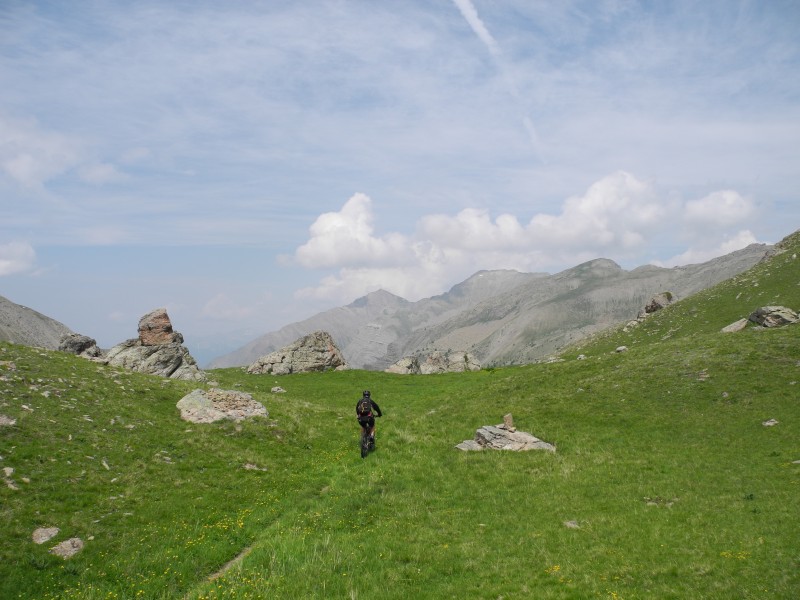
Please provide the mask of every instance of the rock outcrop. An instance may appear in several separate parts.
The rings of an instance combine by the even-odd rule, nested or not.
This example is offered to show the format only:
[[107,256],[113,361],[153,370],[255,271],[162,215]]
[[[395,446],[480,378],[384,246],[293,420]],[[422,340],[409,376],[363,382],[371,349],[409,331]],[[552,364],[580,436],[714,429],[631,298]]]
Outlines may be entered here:
[[58,349],[60,351],[90,358],[97,358],[102,356],[103,352],[97,345],[96,340],[90,337],[76,333],[72,333],[66,335],[61,338]]
[[654,295],[646,305],[644,309],[646,314],[651,314],[660,310],[668,306],[674,302],[674,295],[670,292],[667,291]]
[[261,357],[248,367],[247,372],[251,374],[268,374],[279,375],[306,372],[316,372],[330,370],[342,370],[348,368],[345,359],[329,333],[322,331],[316,331],[297,340],[284,348]]
[[420,358],[413,356],[401,359],[385,370],[385,372],[399,374],[434,374],[454,372],[477,371],[481,369],[481,365],[472,353],[460,351],[434,351],[420,362]]
[[122,367],[133,371],[157,375],[168,378],[196,381],[205,381],[207,377],[205,373],[199,369],[196,362],[183,344],[183,335],[174,331],[164,308],[153,310],[139,320],[139,337],[125,341],[109,350],[104,360],[109,365]]
[[386,369],[385,372],[390,373],[407,375],[408,374],[420,374],[420,368],[419,359],[416,357],[410,356],[412,357],[404,357]]
[[789,308],[782,306],[767,306],[759,308],[748,317],[750,321],[766,328],[777,327],[797,323],[800,319],[797,312]]
[[251,395],[243,392],[214,389],[206,391],[197,389],[182,398],[176,406],[180,411],[182,419],[196,423],[209,423],[226,419],[237,421],[257,416],[267,417],[268,413],[263,404],[254,400]]
[[456,448],[465,451],[477,451],[488,449],[516,451],[545,450],[552,452],[556,451],[555,446],[543,441],[529,433],[517,431],[511,414],[506,414],[503,423],[495,426],[483,426],[476,431],[474,439],[465,441],[457,445]]

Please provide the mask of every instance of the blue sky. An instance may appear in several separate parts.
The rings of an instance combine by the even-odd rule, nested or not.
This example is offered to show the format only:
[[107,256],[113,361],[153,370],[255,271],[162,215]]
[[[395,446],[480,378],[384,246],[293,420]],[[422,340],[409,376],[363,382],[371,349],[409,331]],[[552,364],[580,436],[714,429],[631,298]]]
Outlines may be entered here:
[[107,347],[134,336],[140,315],[163,305],[200,360],[382,287],[411,301],[443,292],[478,270],[502,268],[554,272],[596,257],[611,258],[627,268],[649,263],[670,266],[707,260],[753,242],[774,242],[800,227],[800,2],[672,2],[487,0],[391,1],[120,1],[23,2],[4,0],[0,13],[0,294],[55,318]]

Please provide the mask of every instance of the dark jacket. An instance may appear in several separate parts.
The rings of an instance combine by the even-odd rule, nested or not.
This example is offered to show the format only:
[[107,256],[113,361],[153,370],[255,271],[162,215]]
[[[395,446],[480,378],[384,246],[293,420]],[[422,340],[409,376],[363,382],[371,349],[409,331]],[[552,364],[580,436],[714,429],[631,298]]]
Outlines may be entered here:
[[[376,402],[374,400],[370,399],[371,407],[377,412],[377,416],[379,417],[383,416],[380,408]],[[362,418],[358,414],[358,405],[360,404],[361,400],[359,400],[356,405],[356,411],[357,417]]]

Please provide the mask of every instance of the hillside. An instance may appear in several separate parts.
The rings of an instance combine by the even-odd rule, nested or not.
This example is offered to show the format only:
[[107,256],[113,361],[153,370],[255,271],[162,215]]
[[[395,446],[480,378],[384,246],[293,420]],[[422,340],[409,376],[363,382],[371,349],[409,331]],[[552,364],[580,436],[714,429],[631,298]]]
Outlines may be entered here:
[[670,290],[677,298],[683,298],[744,271],[760,260],[769,249],[764,245],[753,245],[705,263],[668,269],[648,266],[626,271],[608,259],[597,259],[553,275],[507,271],[481,271],[441,295],[411,303],[383,291],[373,293],[347,306],[327,311],[260,337],[236,351],[212,361],[211,368],[248,365],[264,354],[274,351],[315,330],[330,332],[351,367],[381,371],[404,356],[425,354],[435,350],[471,351],[483,365],[526,364],[548,356],[563,346],[620,322],[634,318],[654,294]]
[[55,320],[29,308],[17,304],[0,295],[0,341],[7,341],[25,345],[57,350],[61,337],[72,332],[67,326]]
[[[247,391],[269,408],[268,419],[200,425],[181,421],[175,403],[197,385],[120,371],[61,353],[0,342],[0,464],[5,482],[0,491],[0,598],[153,598],[537,598],[796,598],[800,590],[798,485],[800,481],[800,403],[800,325],[723,334],[719,329],[766,303],[800,308],[800,235],[785,239],[777,253],[743,274],[658,312],[637,327],[608,331],[563,352],[561,362],[434,376],[401,376],[357,370],[285,376],[277,381],[286,393],[272,393],[276,377],[245,375],[239,368],[213,371],[220,388]],[[463,453],[453,448],[482,425],[498,423],[511,411],[518,427],[556,445],[556,453]],[[371,389],[386,415],[378,423],[378,451],[361,460],[352,408],[364,388]],[[47,552],[57,543],[78,537],[86,546],[66,561]],[[59,527],[52,541],[37,546],[30,536],[38,527]]]

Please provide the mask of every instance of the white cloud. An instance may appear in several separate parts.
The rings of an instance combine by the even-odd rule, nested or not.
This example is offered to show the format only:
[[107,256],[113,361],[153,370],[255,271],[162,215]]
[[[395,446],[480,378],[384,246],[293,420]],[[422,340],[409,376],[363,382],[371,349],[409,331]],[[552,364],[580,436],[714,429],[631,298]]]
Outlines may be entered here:
[[[356,194],[348,200],[340,211],[321,214],[310,228],[310,239],[295,252],[296,261],[306,268],[339,268],[337,273],[326,277],[315,287],[301,290],[298,296],[347,302],[360,295],[382,288],[411,300],[442,292],[446,286],[454,284],[481,269],[516,269],[522,271],[537,271],[568,267],[596,257],[639,260],[642,264],[655,234],[678,226],[688,206],[709,206],[729,196],[711,194],[705,203],[682,203],[661,192],[652,184],[620,170],[593,183],[584,194],[565,199],[558,214],[538,213],[525,225],[514,215],[502,214],[493,219],[487,209],[467,208],[454,215],[434,214],[420,217],[414,235],[408,236],[396,232],[376,236],[371,199],[363,194]],[[696,256],[704,260],[742,247],[755,240],[751,233],[745,232],[714,247],[695,245],[698,249],[674,260],[686,261]],[[720,238],[706,235],[699,239],[707,244],[717,243]]]
[[742,249],[751,244],[759,242],[752,232],[748,230],[742,230],[731,236],[725,236],[721,243],[713,245],[717,238],[710,238],[712,245],[691,247],[684,252],[665,261],[655,261],[652,263],[659,266],[670,267],[691,264],[695,264],[702,263],[717,257]]
[[663,225],[663,219],[668,213],[664,202],[659,199],[652,185],[624,172],[617,172],[593,184],[584,195],[568,198],[562,206],[561,215],[537,214],[524,227],[514,215],[503,214],[492,223],[487,210],[465,209],[454,217],[439,215],[424,217],[420,223],[420,230],[424,236],[443,246],[463,249],[544,251],[556,254],[561,251],[581,249],[585,251],[629,250],[644,245],[644,234],[658,225]]
[[81,144],[76,140],[63,135],[42,129],[34,119],[14,120],[0,116],[0,170],[23,187],[38,188],[51,179],[60,175],[78,164],[81,152]]
[[390,234],[380,238],[373,237],[373,215],[370,197],[362,193],[356,193],[345,204],[340,212],[330,212],[320,215],[310,228],[311,240],[296,250],[295,257],[302,266],[309,268],[320,268],[347,265],[381,265],[402,263],[408,260],[409,243],[405,236],[398,234]]
[[36,252],[30,244],[23,242],[11,242],[4,244],[0,244],[0,276],[10,275],[30,270],[34,266],[36,259]]
[[752,199],[741,196],[738,192],[731,190],[723,190],[714,192],[700,199],[692,201],[686,203],[685,220],[689,225],[701,227],[726,228],[746,222],[755,213],[755,206]]

